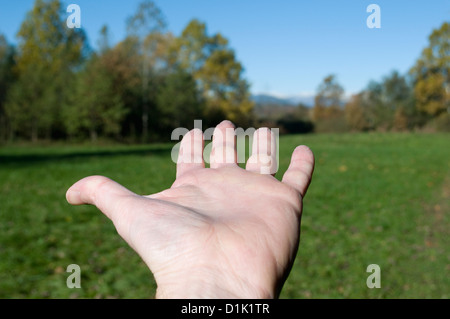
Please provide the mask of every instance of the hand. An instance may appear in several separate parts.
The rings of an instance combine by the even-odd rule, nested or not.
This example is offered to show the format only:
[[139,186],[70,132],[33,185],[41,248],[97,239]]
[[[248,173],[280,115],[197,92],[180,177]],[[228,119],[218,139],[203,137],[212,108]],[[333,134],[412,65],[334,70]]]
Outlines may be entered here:
[[80,180],[68,190],[66,196],[69,203],[74,205],[89,204],[94,205],[111,219],[122,238],[141,256],[152,272],[157,284],[156,298],[273,298],[278,296],[294,261],[299,241],[302,200],[310,182],[314,166],[313,153],[305,146],[299,146],[293,152],[290,165],[281,182],[269,174],[260,174],[267,166],[273,165],[276,159],[273,150],[274,140],[267,128],[255,131],[252,155],[244,170],[236,164],[236,149],[233,123],[224,120],[214,131],[210,168],[205,168],[202,154],[192,151],[200,146],[203,150],[203,134],[197,128],[186,134],[181,141],[176,179],[171,188],[151,196],[139,196],[106,177],[94,176]]

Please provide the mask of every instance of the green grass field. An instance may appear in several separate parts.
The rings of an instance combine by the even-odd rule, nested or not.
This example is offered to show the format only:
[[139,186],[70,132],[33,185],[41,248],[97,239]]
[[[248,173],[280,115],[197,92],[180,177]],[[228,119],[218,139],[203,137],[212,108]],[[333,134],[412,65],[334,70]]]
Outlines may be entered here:
[[[316,155],[316,168],[311,186],[304,201],[301,241],[295,264],[281,294],[281,298],[450,298],[450,134],[378,134],[309,135],[283,136],[280,140],[280,168],[277,178],[281,177],[287,167],[292,150],[299,144],[309,145]],[[146,146],[66,146],[32,147],[8,146],[0,148],[0,298],[153,298],[156,287],[148,268],[117,234],[111,222],[95,208],[86,206],[72,207],[65,202],[65,192],[75,181],[86,176],[97,174],[108,176],[139,194],[148,194],[160,191],[170,186],[175,176],[175,165],[170,159],[171,143]],[[66,269],[69,264],[78,264],[81,268],[81,289],[69,289],[66,285],[67,274]],[[366,285],[367,274],[366,269],[369,264],[378,264],[381,269],[381,289],[369,289]]]

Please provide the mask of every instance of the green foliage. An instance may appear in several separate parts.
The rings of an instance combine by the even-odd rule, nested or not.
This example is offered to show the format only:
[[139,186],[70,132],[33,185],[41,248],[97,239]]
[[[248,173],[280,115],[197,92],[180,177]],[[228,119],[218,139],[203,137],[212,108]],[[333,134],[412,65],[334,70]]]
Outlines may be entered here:
[[99,135],[106,136],[113,135],[117,136],[121,129],[120,124],[127,111],[124,107],[121,97],[114,89],[113,85],[113,81],[106,70],[99,61],[99,57],[93,56],[83,71],[79,72],[69,97],[67,105],[65,105],[63,115],[68,134],[73,137],[87,135],[95,142]]
[[[390,75],[383,78],[381,82],[371,81],[366,89],[360,96],[360,102],[363,108],[364,116],[368,123],[368,127],[372,129],[387,130],[394,128],[403,126],[412,129],[416,123],[414,118],[415,113],[412,87],[405,77],[400,75],[397,71],[393,71]],[[398,123],[404,121],[399,117],[401,111],[405,118],[408,114],[405,124]]]
[[209,36],[206,32],[206,25],[194,20],[189,23],[182,35],[178,38],[166,31],[166,23],[162,11],[150,0],[145,0],[139,4],[135,13],[127,21],[127,37],[111,48],[107,26],[102,26],[98,52],[89,52],[83,29],[71,29],[66,27],[64,18],[65,13],[59,0],[36,0],[33,8],[27,15],[18,34],[19,45],[14,57],[7,61],[17,61],[14,69],[18,81],[10,81],[4,69],[12,70],[12,64],[6,64],[6,41],[0,41],[1,66],[0,71],[0,122],[2,126],[1,135],[32,140],[72,137],[96,140],[97,136],[121,138],[127,137],[133,141],[147,142],[159,138],[175,125],[192,126],[193,118],[203,118],[210,126],[227,117],[240,125],[251,123],[251,112],[253,105],[250,99],[248,83],[242,77],[243,68],[228,45],[228,41],[220,34]]
[[216,50],[224,50],[229,42],[219,34],[217,34],[211,37],[207,35],[207,29],[205,24],[196,19],[192,19],[188,24],[177,39],[174,48],[177,53],[178,62],[182,68],[193,74],[196,79],[199,78],[198,73],[200,72],[209,56]]
[[234,53],[228,46],[228,40],[219,33],[211,36],[208,35],[206,25],[197,20],[192,20],[183,31],[181,35],[176,41],[174,45],[178,57],[177,62],[182,68],[193,74],[194,78],[197,82],[206,104],[206,123],[213,125],[225,118],[235,122],[239,126],[245,126],[250,124],[250,117],[253,107],[253,103],[250,99],[248,83],[242,77],[243,67],[237,60]]
[[345,106],[345,114],[346,122],[350,130],[355,131],[366,131],[369,127],[368,121],[365,113],[363,108],[361,104],[362,94],[357,94],[353,96]]
[[397,71],[393,71],[379,82],[371,80],[366,89],[352,97],[345,106],[345,122],[339,107],[343,91],[332,75],[327,77],[319,87],[312,113],[312,117],[316,125],[316,131],[322,132],[327,131],[337,132],[348,129],[357,131],[376,130],[394,130],[401,131],[419,129],[423,128],[427,122],[426,129],[431,128],[442,131],[448,131],[446,118],[450,109],[450,23],[444,23],[439,29],[433,30],[429,38],[429,46],[425,48],[420,58],[407,76],[400,75]]
[[143,0],[139,5],[134,15],[127,19],[127,31],[130,36],[136,37],[142,40],[150,34],[155,33],[159,33],[166,28],[166,23],[162,12],[153,1],[149,0]]
[[6,101],[6,97],[9,90],[11,86],[16,79],[16,77],[13,71],[15,64],[14,57],[15,51],[13,47],[9,45],[5,37],[0,34],[0,142],[6,140],[11,132],[9,128],[9,123],[5,109],[4,105]]
[[138,53],[138,42],[133,38],[126,38],[124,41],[120,42],[115,46],[104,50],[101,54],[97,56],[99,67],[107,72],[107,76],[112,83],[112,89],[116,95],[120,96],[120,99],[127,111],[127,113],[120,124],[122,136],[130,136],[133,141],[141,141],[139,137],[142,132],[142,86],[140,69],[141,59]]
[[127,29],[129,37],[136,40],[140,62],[141,72],[140,76],[141,82],[141,108],[142,130],[142,142],[149,142],[149,129],[152,123],[151,114],[157,110],[154,102],[156,98],[156,88],[158,84],[154,80],[159,80],[155,73],[156,60],[162,57],[157,53],[162,53],[158,50],[161,42],[165,43],[165,39],[162,35],[166,26],[160,9],[156,6],[154,2],[150,0],[145,0],[139,4],[137,10],[134,15],[127,20]]
[[314,106],[312,110],[312,119],[314,122],[316,132],[341,132],[347,129],[344,116],[343,108],[342,108],[344,93],[344,89],[338,82],[335,75],[328,75],[318,87]]
[[12,47],[0,35],[0,141],[27,139],[34,141],[41,139],[90,138],[95,141],[96,136],[134,142],[148,142],[167,138],[167,132],[177,125],[191,127],[193,118],[201,118],[206,126],[213,126],[227,118],[242,127],[254,126],[257,122],[280,126],[282,132],[300,132],[313,127],[318,132],[433,129],[446,131],[450,97],[449,23],[445,23],[431,33],[427,46],[407,77],[395,71],[379,81],[371,81],[366,88],[348,101],[344,108],[344,90],[334,74],[327,76],[318,88],[314,106],[309,114],[298,116],[295,111],[274,105],[256,108],[250,97],[250,85],[243,76],[244,67],[239,61],[227,38],[220,33],[209,34],[205,23],[195,19],[189,22],[178,37],[167,31],[167,24],[163,13],[152,0],[144,0],[138,5],[134,14],[126,21],[127,37],[111,47],[107,25],[102,27],[97,53],[89,48],[83,29],[71,29],[66,27],[65,13],[60,0],[36,0],[32,10],[28,13],[19,30],[17,48]]
[[324,78],[323,82],[319,85],[317,94],[315,98],[315,106],[326,108],[340,108],[342,101],[344,91],[343,87],[339,84],[335,75],[329,75]]
[[165,132],[167,137],[174,128],[180,127],[193,128],[194,120],[203,118],[204,107],[194,79],[193,79],[192,75],[181,69],[179,69],[167,75],[164,82],[157,95],[157,102],[159,109],[161,132]]
[[314,131],[314,126],[312,122],[307,120],[301,119],[291,116],[287,115],[279,119],[276,123],[276,127],[280,127],[280,133],[296,134],[303,133],[310,133]]
[[60,0],[45,1],[36,0],[33,8],[28,14],[26,19],[22,24],[18,34],[19,45],[16,59],[17,63],[16,67],[18,78],[11,89],[11,93],[5,107],[9,119],[14,132],[30,137],[34,142],[42,135],[48,138],[52,138],[52,131],[58,130],[58,125],[60,118],[60,105],[65,101],[67,90],[70,86],[71,76],[81,62],[86,46],[85,36],[82,30],[72,29],[67,28],[62,17],[63,9]]
[[410,72],[414,77],[415,81],[414,92],[417,103],[417,108],[421,111],[433,116],[438,116],[443,113],[447,113],[450,106],[450,23],[446,22],[438,29],[433,30],[429,38],[429,46],[424,49],[420,58]]
[[6,97],[7,92],[9,87],[14,80],[13,68],[15,63],[14,58],[15,51],[13,47],[9,44],[4,36],[0,34],[0,110],[1,110]]

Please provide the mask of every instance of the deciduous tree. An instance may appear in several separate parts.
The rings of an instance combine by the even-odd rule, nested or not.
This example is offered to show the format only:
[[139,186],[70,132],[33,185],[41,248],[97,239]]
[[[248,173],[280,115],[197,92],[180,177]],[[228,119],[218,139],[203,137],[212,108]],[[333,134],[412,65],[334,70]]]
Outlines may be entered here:
[[10,127],[8,119],[5,112],[4,105],[6,101],[7,94],[9,89],[15,80],[15,75],[13,70],[15,63],[14,58],[15,54],[15,50],[13,46],[9,44],[4,36],[0,34],[0,141],[7,139],[10,134]]
[[429,44],[422,52],[421,56],[413,67],[410,72],[415,78],[414,92],[418,109],[432,116],[438,116],[444,113],[450,114],[450,23],[446,22],[439,28],[434,30],[429,37]]
[[206,102],[206,116],[212,126],[225,117],[231,120],[237,125],[244,126],[249,124],[254,103],[250,100],[249,85],[242,75],[243,69],[241,63],[237,60],[234,52],[228,45],[228,40],[219,33],[211,36],[207,32],[206,25],[198,20],[192,20],[183,31],[181,35],[176,41],[174,46],[177,53],[178,63],[181,67],[192,74]]
[[369,126],[362,104],[362,94],[356,94],[351,97],[349,101],[345,106],[345,114],[346,122],[348,126],[351,130],[357,131],[361,131],[368,130]]
[[18,33],[18,51],[16,68],[18,76],[18,80],[12,88],[6,106],[6,110],[14,129],[19,132],[25,129],[28,133],[23,132],[35,142],[42,135],[50,139],[53,130],[63,130],[60,126],[60,107],[64,102],[69,88],[73,73],[79,66],[87,47],[85,35],[83,29],[71,29],[66,26],[66,22],[63,18],[63,8],[59,0],[36,0],[33,9],[29,12]]
[[335,75],[332,74],[325,77],[323,81],[318,87],[314,106],[312,110],[312,119],[315,124],[315,129],[320,132],[333,131],[342,131],[346,129],[343,107],[344,90],[337,80]]
[[144,0],[139,5],[134,15],[127,19],[127,28],[128,36],[136,40],[141,60],[141,79],[142,137],[142,142],[148,142],[149,137],[150,117],[152,113],[156,115],[155,108],[156,93],[154,72],[156,56],[166,28],[165,20],[161,11],[152,0]]
[[64,118],[68,133],[72,136],[83,136],[87,132],[92,142],[96,141],[99,135],[110,136],[117,136],[121,130],[121,122],[125,115],[126,111],[120,96],[114,89],[113,79],[109,75],[108,70],[103,67],[96,55],[93,55],[83,71],[78,73],[68,102],[64,109]]
[[161,85],[157,95],[157,104],[161,121],[160,125],[161,131],[170,133],[174,128],[181,127],[192,128],[195,119],[202,119],[204,110],[204,104],[203,102],[195,81],[192,75],[181,69],[179,69],[165,76],[163,85]]

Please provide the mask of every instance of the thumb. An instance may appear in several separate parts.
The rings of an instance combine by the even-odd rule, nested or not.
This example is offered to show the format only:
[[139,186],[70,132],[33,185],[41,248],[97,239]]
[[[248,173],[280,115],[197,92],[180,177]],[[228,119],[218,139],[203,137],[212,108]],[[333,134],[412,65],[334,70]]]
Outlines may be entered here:
[[124,214],[125,205],[121,205],[124,199],[138,196],[121,185],[110,179],[102,176],[90,176],[92,177],[87,177],[79,181],[69,188],[66,194],[67,202],[73,205],[79,205],[88,204],[96,206],[100,210],[109,218],[114,222]]

